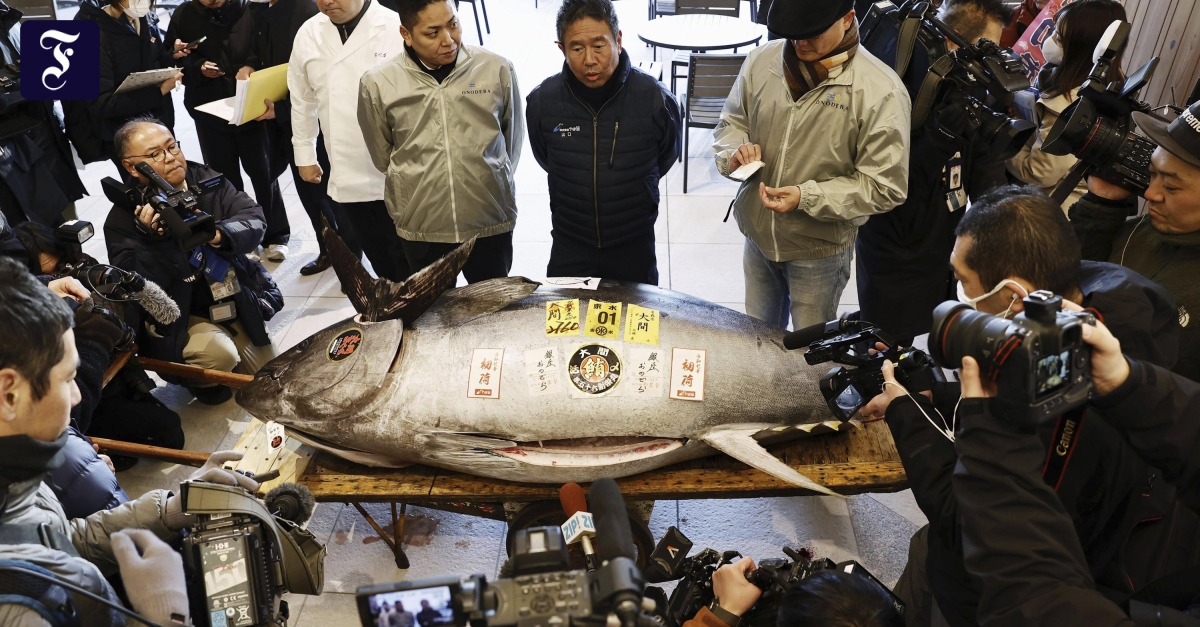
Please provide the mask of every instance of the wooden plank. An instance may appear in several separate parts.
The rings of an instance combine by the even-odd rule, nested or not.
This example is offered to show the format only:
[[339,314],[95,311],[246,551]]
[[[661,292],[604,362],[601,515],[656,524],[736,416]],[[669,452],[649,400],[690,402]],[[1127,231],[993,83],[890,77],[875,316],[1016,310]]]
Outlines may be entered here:
[[286,437],[281,447],[275,450],[271,448],[264,422],[254,417],[235,445],[234,450],[242,452],[244,456],[233,468],[239,470],[260,474],[275,470],[279,470],[280,476],[261,485],[260,492],[267,492],[282,483],[296,483],[307,468],[316,451],[293,438]]
[[1195,14],[1196,0],[1181,0],[1181,4],[1187,6],[1176,14],[1184,25],[1179,35],[1174,56],[1170,65],[1162,65],[1158,70],[1158,75],[1163,76],[1163,88],[1158,100],[1147,100],[1152,104],[1166,104],[1173,101],[1171,88],[1175,87],[1174,103],[1183,107],[1195,83],[1197,75],[1197,67],[1200,62],[1200,15]]
[[154,460],[197,467],[203,466],[208,460],[210,453],[204,452],[194,452],[122,441],[96,437],[88,438],[99,448],[100,452]]
[[1131,72],[1154,56],[1158,56],[1160,60],[1159,68],[1151,82],[1141,94],[1141,98],[1154,105],[1164,101],[1162,97],[1165,91],[1169,96],[1168,78],[1171,66],[1175,62],[1179,47],[1179,39],[1187,25],[1188,13],[1195,4],[1194,0],[1176,0],[1166,9],[1165,20],[1152,53],[1144,60],[1125,69],[1127,73]]
[[1131,22],[1138,33],[1137,41],[1130,41],[1125,50],[1123,67],[1127,73],[1142,65],[1158,53],[1167,27],[1168,20],[1174,9],[1173,3],[1163,0],[1155,0],[1148,3],[1146,14],[1136,21]]
[[134,363],[147,370],[189,379],[225,385],[236,388],[240,388],[253,380],[254,376],[202,368],[194,366],[138,356],[134,359]]

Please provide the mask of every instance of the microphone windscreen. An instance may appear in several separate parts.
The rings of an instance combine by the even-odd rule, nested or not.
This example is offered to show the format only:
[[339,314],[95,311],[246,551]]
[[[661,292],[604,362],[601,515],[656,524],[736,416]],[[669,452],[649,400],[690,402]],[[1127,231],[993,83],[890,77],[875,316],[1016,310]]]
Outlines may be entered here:
[[577,483],[570,483],[563,485],[560,489],[560,502],[564,511],[568,518],[581,511],[588,512],[586,496],[583,489]]
[[316,505],[315,498],[310,489],[302,484],[290,483],[282,483],[267,493],[264,500],[269,510],[276,512],[279,517],[289,520],[299,525],[307,523],[314,513]]
[[161,324],[168,325],[179,319],[181,312],[176,302],[157,284],[147,279],[143,290],[137,293],[140,300],[139,302],[145,311]]
[[819,340],[825,337],[828,323],[818,323],[792,332],[785,335],[783,341],[785,348],[789,350],[795,350],[806,347],[814,342]]
[[596,530],[596,555],[601,563],[620,557],[635,559],[635,553],[628,513],[624,500],[615,481],[610,478],[602,478],[593,483],[589,494],[591,510],[593,514]]

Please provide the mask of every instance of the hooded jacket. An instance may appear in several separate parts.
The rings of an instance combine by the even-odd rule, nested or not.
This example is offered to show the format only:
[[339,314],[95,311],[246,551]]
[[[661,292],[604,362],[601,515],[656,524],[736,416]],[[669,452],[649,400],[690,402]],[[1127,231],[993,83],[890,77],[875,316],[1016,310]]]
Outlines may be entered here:
[[618,67],[609,81],[619,81],[622,85],[597,111],[576,92],[588,88],[577,82],[565,63],[562,72],[547,79],[528,95],[526,114],[534,156],[548,175],[554,235],[595,248],[616,246],[632,240],[653,239],[659,203],[659,182],[680,155],[682,134],[679,104],[663,84],[630,65],[627,52],[622,51]]
[[[842,252],[852,245],[858,228],[872,215],[888,211],[905,201],[907,193],[911,106],[907,90],[895,72],[860,46],[854,57],[818,86],[793,102],[784,75],[782,52],[787,40],[776,40],[750,51],[714,130],[717,169],[728,177],[730,159],[743,143],[760,144],[765,167],[741,184],[732,207],[740,230],[770,259],[777,262],[828,257]],[[802,193],[799,207],[783,215],[762,207],[759,193],[760,181],[771,187],[798,186]]]
[[475,236],[485,237],[513,231],[517,215],[513,177],[524,141],[525,125],[515,69],[510,61],[484,49],[461,44],[454,68],[441,84],[420,68],[409,54],[401,54],[365,73],[360,80],[358,122],[375,168],[386,175],[384,200],[402,238],[413,241],[461,243]]
[[158,84],[119,94],[114,93],[129,74],[174,66],[176,61],[172,58],[173,43],[164,42],[164,33],[159,27],[157,14],[153,10],[140,19],[140,35],[126,19],[115,19],[105,10],[106,0],[83,0],[75,19],[92,21],[98,24],[101,32],[100,69],[100,92],[92,106],[94,119],[100,139],[112,143],[116,130],[128,120],[143,115],[153,115],[171,129],[174,124],[174,109],[170,93],[163,95]]

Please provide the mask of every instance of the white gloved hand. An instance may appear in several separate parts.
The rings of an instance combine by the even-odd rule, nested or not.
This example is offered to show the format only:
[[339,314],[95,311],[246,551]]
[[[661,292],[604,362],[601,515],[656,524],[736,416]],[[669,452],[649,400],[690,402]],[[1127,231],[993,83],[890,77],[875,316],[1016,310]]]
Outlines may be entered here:
[[126,593],[134,610],[160,625],[188,624],[189,606],[181,555],[147,529],[127,529],[111,534],[111,547],[119,568]]

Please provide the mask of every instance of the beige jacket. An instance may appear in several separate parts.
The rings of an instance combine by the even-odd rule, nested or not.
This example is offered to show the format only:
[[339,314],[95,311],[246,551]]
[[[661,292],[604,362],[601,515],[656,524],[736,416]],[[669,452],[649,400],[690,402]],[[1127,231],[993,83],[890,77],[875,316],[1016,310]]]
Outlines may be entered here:
[[[782,49],[787,40],[776,40],[749,53],[714,131],[716,162],[721,174],[728,175],[730,157],[746,142],[760,144],[765,167],[740,186],[733,209],[740,229],[767,257],[777,262],[828,257],[844,251],[853,244],[858,229],[871,215],[886,212],[901,204],[907,197],[911,106],[907,90],[892,70],[860,46],[853,59],[810,92],[793,102],[784,77]],[[783,215],[762,207],[759,192],[760,180],[771,187],[799,186],[802,194],[799,208]]]
[[[1049,99],[1039,97],[1035,109],[1038,127],[1037,131],[1028,144],[1015,156],[1008,161],[1007,170],[1014,177],[1028,184],[1041,188],[1047,195],[1051,194],[1078,161],[1073,155],[1058,156],[1047,153],[1042,150],[1044,140],[1064,109],[1076,100],[1078,89]],[[1087,191],[1086,180],[1080,182],[1062,205],[1064,212],[1076,203]]]
[[515,71],[510,61],[482,48],[462,45],[454,68],[440,85],[405,52],[365,73],[360,82],[358,121],[375,168],[386,174],[384,200],[402,238],[414,241],[453,243],[513,231],[517,214],[513,177],[524,141],[525,121]]

